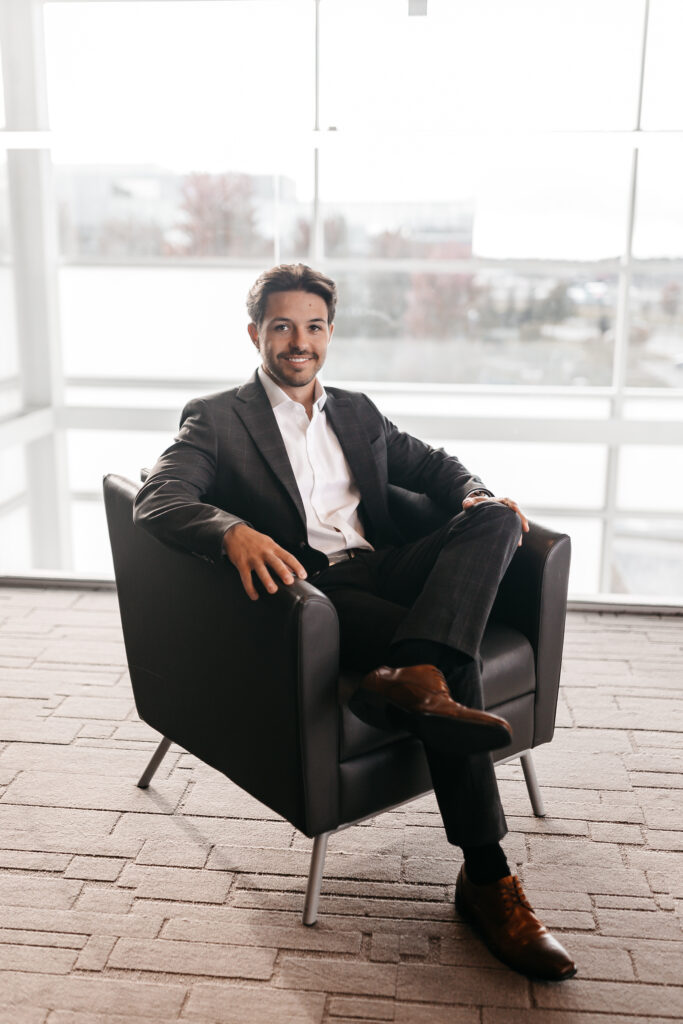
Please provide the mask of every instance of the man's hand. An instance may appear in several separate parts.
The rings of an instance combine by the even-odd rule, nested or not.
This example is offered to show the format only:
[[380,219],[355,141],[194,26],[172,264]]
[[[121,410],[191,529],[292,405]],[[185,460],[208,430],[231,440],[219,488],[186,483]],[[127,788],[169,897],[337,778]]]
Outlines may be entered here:
[[[529,525],[528,520],[515,501],[506,497],[490,497],[486,495],[473,495],[465,498],[462,506],[464,510],[474,507],[476,504],[484,502],[498,502],[505,505],[515,511],[521,520],[523,533],[529,532]],[[520,538],[518,546],[522,545],[522,538]]]
[[296,558],[280,546],[270,537],[257,531],[242,522],[227,530],[223,538],[223,547],[229,559],[238,570],[244,589],[251,600],[258,600],[258,595],[251,576],[255,571],[268,593],[275,593],[279,587],[268,570],[272,569],[280,578],[284,584],[291,584],[296,577],[305,579],[307,575],[306,571]]

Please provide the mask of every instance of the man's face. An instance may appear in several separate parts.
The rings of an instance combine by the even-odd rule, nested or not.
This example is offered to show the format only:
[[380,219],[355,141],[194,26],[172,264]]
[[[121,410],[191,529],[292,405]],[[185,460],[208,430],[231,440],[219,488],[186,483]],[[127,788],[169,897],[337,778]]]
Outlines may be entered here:
[[265,316],[259,328],[251,323],[248,328],[251,339],[261,354],[264,368],[271,378],[287,393],[292,389],[302,388],[311,383],[323,365],[333,332],[333,325],[328,325],[328,309],[323,298],[315,294],[302,291],[273,292],[268,297]]

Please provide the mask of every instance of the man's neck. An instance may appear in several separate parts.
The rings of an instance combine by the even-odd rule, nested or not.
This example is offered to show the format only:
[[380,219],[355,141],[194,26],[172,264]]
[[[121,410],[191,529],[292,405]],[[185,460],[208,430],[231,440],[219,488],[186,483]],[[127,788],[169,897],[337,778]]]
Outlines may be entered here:
[[310,421],[312,417],[314,403],[321,392],[321,386],[318,381],[317,376],[308,384],[301,387],[292,387],[279,381],[270,373],[266,367],[262,365],[261,369],[280,389],[287,397],[303,406]]

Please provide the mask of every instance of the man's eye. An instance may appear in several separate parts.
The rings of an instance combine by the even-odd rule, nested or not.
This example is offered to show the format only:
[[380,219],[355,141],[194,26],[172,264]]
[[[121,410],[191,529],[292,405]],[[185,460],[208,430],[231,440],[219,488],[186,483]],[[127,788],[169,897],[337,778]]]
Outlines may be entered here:
[[309,330],[313,332],[319,332],[321,329],[320,325],[317,325],[313,324],[315,325],[310,325]]
[[288,329],[288,325],[286,324],[277,324],[274,329],[277,331],[284,331]]

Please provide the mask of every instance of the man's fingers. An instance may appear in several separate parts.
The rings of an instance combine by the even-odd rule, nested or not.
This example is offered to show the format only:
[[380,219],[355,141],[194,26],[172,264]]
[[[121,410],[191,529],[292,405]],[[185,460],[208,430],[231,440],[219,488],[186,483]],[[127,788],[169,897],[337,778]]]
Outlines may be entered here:
[[264,561],[262,562],[253,568],[256,574],[264,586],[268,593],[275,593],[278,589],[277,584],[273,579]]
[[252,581],[252,573],[250,568],[248,566],[238,569],[243,587],[249,598],[253,601],[258,600],[258,595]]
[[275,556],[268,561],[269,567],[273,569],[285,584],[291,584],[294,580],[294,575],[283,559]]
[[276,554],[279,559],[285,566],[289,573],[302,579],[307,578],[307,573],[304,567],[292,554],[285,549],[277,547]]

